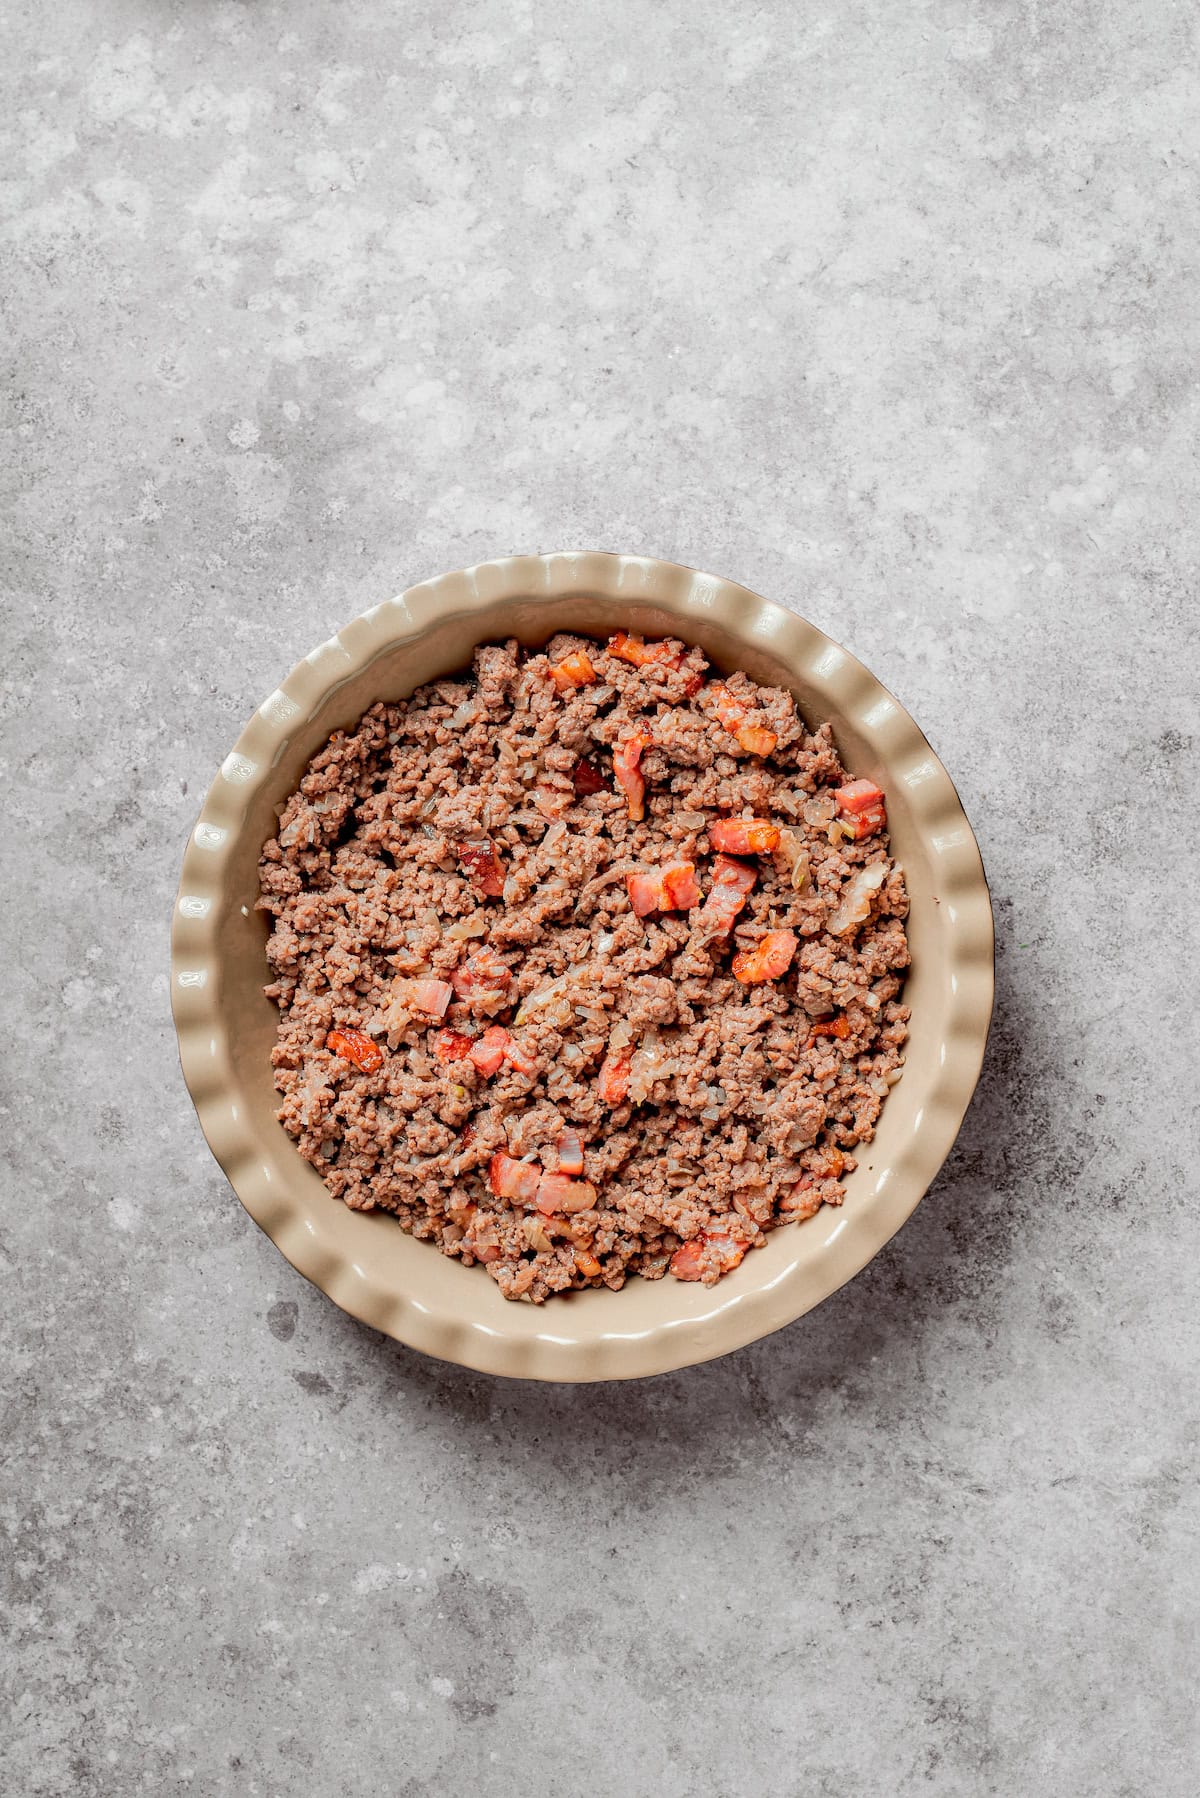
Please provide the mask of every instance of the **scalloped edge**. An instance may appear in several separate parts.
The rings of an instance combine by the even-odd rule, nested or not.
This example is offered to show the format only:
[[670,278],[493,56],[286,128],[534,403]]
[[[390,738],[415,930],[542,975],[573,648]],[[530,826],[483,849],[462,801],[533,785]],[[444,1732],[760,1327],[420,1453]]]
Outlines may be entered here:
[[[483,1372],[553,1381],[598,1381],[641,1377],[712,1359],[793,1322],[855,1275],[910,1216],[950,1151],[976,1086],[988,1035],[994,995],[994,931],[990,898],[978,846],[953,784],[913,719],[862,664],[801,616],[719,577],[652,558],[583,551],[503,558],[425,581],[367,611],[310,653],[258,707],[212,784],[188,842],[172,921],[171,991],[182,1069],[208,1143],[246,1209],[296,1268],[347,1312],[412,1348]],[[499,608],[573,596],[630,606],[629,625],[688,636],[708,622],[820,688],[836,731],[840,721],[864,738],[936,864],[941,899],[938,922],[948,992],[939,1053],[919,1095],[917,1126],[866,1189],[860,1168],[841,1210],[771,1235],[791,1242],[783,1257],[763,1249],[713,1290],[661,1281],[664,1315],[647,1329],[621,1330],[620,1294],[596,1294],[606,1309],[598,1325],[591,1310],[558,1300],[529,1321],[531,1308],[507,1305],[479,1269],[461,1268],[461,1304],[441,1309],[411,1288],[381,1283],[364,1246],[360,1262],[321,1244],[289,1187],[279,1142],[305,1168],[279,1126],[268,1142],[242,1098],[219,1000],[224,968],[217,928],[221,896],[252,796],[272,779],[298,722],[310,721],[340,687],[385,652],[453,619],[479,618],[476,642],[509,628],[490,616]],[[481,1302],[480,1278],[504,1311]]]

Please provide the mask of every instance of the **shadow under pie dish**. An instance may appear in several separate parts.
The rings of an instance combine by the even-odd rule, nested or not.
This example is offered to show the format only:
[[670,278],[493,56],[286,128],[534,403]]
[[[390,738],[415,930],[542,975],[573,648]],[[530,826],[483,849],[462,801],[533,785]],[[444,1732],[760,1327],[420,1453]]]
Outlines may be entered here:
[[[979,1070],[991,1005],[991,912],[977,850],[953,788],[916,726],[864,668],[803,620],[727,582],[642,558],[582,554],[508,559],[429,582],[370,612],[310,656],[262,706],[218,776],[188,850],[176,915],[173,991],[185,1072],[210,1142],[247,1207],[299,1268],[353,1314],[426,1351],[491,1371],[554,1379],[629,1378],[717,1355],[797,1317],[860,1268],[909,1214],[950,1147]],[[280,1125],[270,1062],[278,1017],[264,993],[266,927],[256,910],[258,857],[267,842],[299,894],[276,893],[286,938],[299,917],[319,955],[328,945],[330,852],[361,902],[366,851],[408,864],[414,831],[426,906],[398,910],[395,941],[374,935],[378,972],[308,981],[297,1059],[312,1131],[285,1093],[285,1120],[319,1166],[330,1095],[368,1087],[325,1170],[355,1204],[376,1182],[410,1227],[436,1224],[445,1154],[473,1118],[484,1140],[460,1164],[458,1218],[441,1209],[446,1259],[381,1215],[335,1204]],[[881,1097],[903,1044],[904,1076],[858,1146],[833,1130],[774,1130],[782,1178],[731,1188],[719,1171],[731,1144],[743,1169],[771,1128],[769,1090],[788,1078],[779,1041],[806,1021],[830,1069],[844,1052],[836,1031],[863,1031],[869,1018],[829,956],[830,899],[859,870],[884,869],[868,903],[873,935],[881,904],[902,935],[903,889],[890,857],[903,867],[913,965],[901,995],[888,965],[869,969],[893,1042],[870,1049]],[[437,800],[413,777],[412,752],[461,735],[468,763],[508,731],[514,692],[524,684],[535,693],[509,751],[542,750],[542,773],[491,795],[490,810],[456,802],[445,767],[429,768]],[[325,1040],[340,1028],[363,1035],[367,1058],[414,1068],[419,1089],[458,1071],[464,1110],[430,1114],[403,1092],[377,1167],[364,1160],[361,1118],[389,1101],[378,1072]],[[718,1008],[767,1010],[769,1088],[754,1087],[748,1055],[705,1058],[705,980]],[[614,1234],[604,1195],[643,1188],[673,1145],[674,1183],[634,1254]],[[530,892],[544,911],[615,869],[610,907],[571,908],[563,940],[548,948],[528,931]],[[580,962],[588,936],[617,942],[587,974],[596,991],[553,991],[540,1025],[524,1010]],[[498,690],[476,716],[480,685],[455,679],[480,645],[521,644],[520,668],[490,649]],[[751,877],[711,957],[712,915],[723,866]],[[409,1115],[423,1127],[409,1198],[395,1168]],[[645,1249],[645,1274],[614,1290],[561,1288],[632,1270]],[[802,1224],[759,1228],[813,1208],[825,1181],[845,1190]],[[808,897],[786,879],[805,850],[817,865]],[[550,1298],[546,1305],[509,1304],[481,1266],[498,1261],[511,1297]],[[433,681],[418,729],[406,726],[408,696]],[[514,1291],[532,1264],[555,1271],[550,1286]],[[274,985],[292,976],[276,916]],[[878,788],[885,796],[890,846],[869,815]],[[667,1041],[678,1065],[664,1071],[645,1050]],[[695,1214],[707,1180],[723,1219]],[[580,761],[601,775],[593,793],[577,791]],[[639,718],[652,724],[640,754],[628,743]],[[308,915],[304,856],[321,915]],[[577,657],[591,658],[590,678],[571,680]]]

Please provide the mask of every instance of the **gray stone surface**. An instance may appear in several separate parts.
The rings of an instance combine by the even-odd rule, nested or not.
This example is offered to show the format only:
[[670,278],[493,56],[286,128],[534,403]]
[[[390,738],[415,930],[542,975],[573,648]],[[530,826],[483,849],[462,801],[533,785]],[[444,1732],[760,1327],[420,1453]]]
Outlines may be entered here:
[[[1039,0],[834,6],[351,0],[338,5],[68,0],[7,11],[3,125],[5,760],[9,1052],[5,1059],[4,1522],[12,1553],[5,1790],[26,1798],[147,1792],[724,1798],[862,1794],[1190,1794],[1197,1788],[1197,1388],[1196,1037],[1198,90],[1191,9],[1161,0],[1103,6]],[[205,785],[253,705],[328,631],[401,585],[497,552],[570,545],[642,550],[714,569],[797,606],[864,657],[928,728],[977,823],[998,904],[999,1016],[980,1094],[941,1180],[892,1247],[813,1317],[721,1363],[625,1389],[500,1385],[422,1359],[357,1326],[302,1282],[241,1212],[203,1144],[176,1067],[164,962],[177,861]]]

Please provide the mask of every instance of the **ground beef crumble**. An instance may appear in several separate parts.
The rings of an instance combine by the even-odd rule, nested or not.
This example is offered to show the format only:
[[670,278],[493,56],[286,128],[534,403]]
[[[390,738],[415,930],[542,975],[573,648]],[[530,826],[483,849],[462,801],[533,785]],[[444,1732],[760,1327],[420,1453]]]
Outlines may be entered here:
[[[585,1284],[619,1288],[630,1273],[715,1282],[771,1229],[836,1203],[900,1067],[909,1010],[898,1001],[908,958],[904,877],[888,856],[884,799],[867,781],[849,782],[826,725],[810,733],[788,693],[710,672],[699,649],[617,636],[607,646],[565,633],[534,654],[511,642],[477,649],[472,674],[436,681],[396,704],[378,704],[315,755],[261,856],[259,906],[271,917],[269,994],[281,1013],[273,1059],[282,1122],[334,1195],[356,1209],[388,1209],[412,1234],[488,1271],[506,1297],[536,1301]],[[767,821],[765,839],[729,838],[728,821]]]

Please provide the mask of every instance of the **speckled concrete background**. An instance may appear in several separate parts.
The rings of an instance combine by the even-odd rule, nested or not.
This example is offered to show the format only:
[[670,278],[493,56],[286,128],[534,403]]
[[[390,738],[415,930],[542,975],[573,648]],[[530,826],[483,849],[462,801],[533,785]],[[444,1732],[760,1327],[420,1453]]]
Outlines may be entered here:
[[[1190,1794],[1197,1788],[1197,1617],[1196,808],[1200,91],[1190,9],[1167,0],[720,6],[701,0],[584,4],[64,1],[7,7],[3,156],[5,708],[8,988],[4,1505],[12,1585],[6,1790],[16,1794],[487,1794],[491,1798],[805,1798],[818,1794]],[[494,552],[571,546],[641,550],[712,568],[795,605],[866,659],[927,727],[978,826],[998,904],[1000,1009],[981,1093],[941,1181],[891,1249],[815,1316],[727,1361],[626,1389],[501,1385],[417,1358],[352,1323],[300,1280],[242,1214],[204,1146],[176,1068],[164,965],[175,870],[202,791],[247,714],[303,651],[387,592]]]

